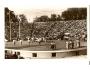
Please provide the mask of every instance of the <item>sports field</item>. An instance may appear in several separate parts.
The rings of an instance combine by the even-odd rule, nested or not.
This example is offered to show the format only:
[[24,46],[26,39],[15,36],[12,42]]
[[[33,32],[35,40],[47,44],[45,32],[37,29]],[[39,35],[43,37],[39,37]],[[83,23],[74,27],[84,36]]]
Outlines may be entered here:
[[[35,51],[51,51],[52,50],[51,47],[50,43],[53,41],[52,40],[48,41],[45,43],[46,42],[41,42],[40,46],[38,42],[30,42],[30,43],[29,45],[28,41],[22,41],[22,46],[21,43],[18,41],[17,40],[14,46],[13,42],[5,42],[5,48],[8,49],[17,49],[22,50]],[[66,42],[63,40],[53,40],[56,44],[56,50],[59,50],[66,49],[65,44],[66,46]],[[87,46],[87,42],[84,42],[82,41],[80,42],[82,47]],[[76,44],[73,45],[76,46]]]

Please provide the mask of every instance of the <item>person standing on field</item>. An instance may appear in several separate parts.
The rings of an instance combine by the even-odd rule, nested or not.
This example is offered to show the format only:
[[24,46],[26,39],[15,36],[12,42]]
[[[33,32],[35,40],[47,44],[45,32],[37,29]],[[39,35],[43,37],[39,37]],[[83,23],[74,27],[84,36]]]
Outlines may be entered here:
[[79,48],[80,46],[80,40],[78,38],[76,41],[76,48]]
[[16,43],[16,41],[14,39],[13,42],[14,46]]
[[20,44],[22,45],[22,40],[20,40]]
[[70,42],[66,41],[66,49],[69,49],[69,43]]
[[28,38],[28,41],[30,47],[30,38]]

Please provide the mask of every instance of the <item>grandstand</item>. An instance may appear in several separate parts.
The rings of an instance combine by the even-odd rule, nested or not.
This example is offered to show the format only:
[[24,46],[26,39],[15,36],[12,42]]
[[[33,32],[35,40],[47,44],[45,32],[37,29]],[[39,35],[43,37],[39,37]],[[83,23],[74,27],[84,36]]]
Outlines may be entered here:
[[[71,33],[72,37],[73,35],[75,39],[78,35],[80,38],[83,33],[86,35],[87,33],[87,26],[86,28],[87,24],[86,20],[70,20],[68,21],[62,21],[48,22],[37,22],[39,23],[35,22],[36,26],[35,32],[36,31],[37,33],[39,29],[39,33],[36,35],[38,38],[38,35],[42,37],[45,36],[49,37],[53,37],[56,36],[57,37],[63,33],[64,32],[65,33],[69,32],[67,33]],[[34,34],[35,36],[35,33]]]

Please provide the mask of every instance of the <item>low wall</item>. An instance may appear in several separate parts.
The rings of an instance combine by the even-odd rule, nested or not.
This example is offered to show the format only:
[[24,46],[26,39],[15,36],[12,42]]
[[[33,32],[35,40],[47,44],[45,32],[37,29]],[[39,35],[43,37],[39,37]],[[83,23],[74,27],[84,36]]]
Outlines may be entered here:
[[[20,52],[20,56],[24,57],[25,58],[35,59],[40,58],[38,59],[43,58],[41,59],[48,58],[61,58],[73,56],[84,55],[88,54],[87,53],[87,48],[85,47],[83,48],[72,49],[66,50],[52,51],[27,51],[21,50],[17,50],[5,49],[7,50],[11,52],[11,53]],[[33,55],[34,53],[34,57]]]

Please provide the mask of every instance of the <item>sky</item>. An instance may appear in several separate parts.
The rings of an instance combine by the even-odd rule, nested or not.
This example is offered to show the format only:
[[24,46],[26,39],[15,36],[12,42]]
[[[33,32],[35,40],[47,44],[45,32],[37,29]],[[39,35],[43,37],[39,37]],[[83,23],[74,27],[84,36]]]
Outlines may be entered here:
[[33,9],[27,9],[23,8],[23,9],[18,8],[14,9],[16,8],[11,8],[7,7],[11,10],[14,11],[14,12],[16,15],[23,14],[26,16],[29,22],[34,22],[32,21],[36,18],[34,17],[39,17],[43,15],[46,15],[50,17],[52,13],[53,14],[57,14],[61,15],[61,14],[65,9],[66,11],[66,8],[62,9],[64,8],[56,9],[58,8],[51,8],[53,9],[48,8],[38,9],[39,8]]

